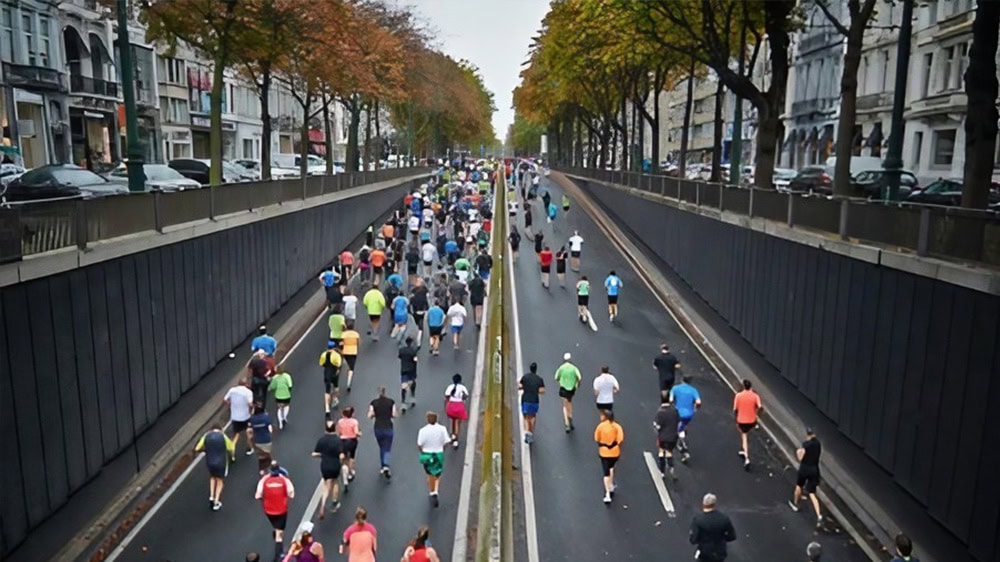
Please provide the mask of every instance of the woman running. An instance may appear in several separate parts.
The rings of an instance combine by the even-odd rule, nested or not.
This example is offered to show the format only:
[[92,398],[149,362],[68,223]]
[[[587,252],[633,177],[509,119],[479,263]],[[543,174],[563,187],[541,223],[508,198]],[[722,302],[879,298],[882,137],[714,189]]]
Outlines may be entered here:
[[590,316],[589,309],[589,304],[590,282],[586,276],[582,276],[577,284],[578,306],[578,314],[581,322],[586,324],[589,320]]
[[337,422],[337,432],[342,442],[344,457],[346,461],[341,468],[341,472],[343,479],[344,492],[347,493],[349,484],[355,478],[355,459],[358,443],[358,438],[361,434],[358,420],[353,417],[354,411],[353,407],[348,406],[342,410],[342,416]]
[[558,281],[561,287],[565,289],[565,279],[566,265],[568,256],[567,251],[565,246],[562,246],[557,252],[555,257],[556,265],[556,273]]
[[440,562],[440,558],[434,549],[430,546],[429,533],[429,527],[423,526],[419,528],[415,539],[411,541],[404,552],[401,562]]
[[343,332],[340,352],[347,365],[347,376],[346,389],[348,393],[350,392],[357,360],[361,338],[360,333],[353,329],[353,327]]
[[338,480],[340,476],[344,459],[343,442],[337,434],[336,424],[331,420],[326,420],[325,425],[325,432],[316,443],[312,456],[320,458],[320,468],[322,481],[321,500],[317,510],[319,519],[325,519],[325,509],[328,501],[332,499],[331,512],[336,512],[340,505]]
[[367,521],[367,511],[362,507],[358,507],[355,514],[355,521],[345,530],[339,553],[348,555],[348,562],[375,562],[375,555],[377,551],[377,529]]
[[453,448],[458,448],[459,444],[458,439],[460,432],[462,421],[468,418],[465,402],[469,396],[469,391],[462,383],[462,376],[456,373],[452,378],[452,384],[448,386],[445,392],[445,412],[451,422],[451,440]]
[[290,562],[294,560],[297,562],[322,562],[324,559],[324,552],[322,544],[315,540],[312,535],[313,527],[312,522],[305,522],[301,529],[301,535],[299,540],[292,543],[288,553],[281,562]]

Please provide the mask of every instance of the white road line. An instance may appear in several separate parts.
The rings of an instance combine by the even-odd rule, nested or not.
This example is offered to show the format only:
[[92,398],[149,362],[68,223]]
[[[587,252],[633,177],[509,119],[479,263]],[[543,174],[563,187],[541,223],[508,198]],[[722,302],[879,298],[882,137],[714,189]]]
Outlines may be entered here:
[[[194,469],[204,458],[204,453],[199,453],[185,470],[157,501],[152,507],[129,532],[106,559],[106,562],[114,562],[125,550],[128,546],[166,503],[189,476]],[[293,353],[326,313],[325,309],[313,322],[282,359],[282,363]],[[227,430],[230,426],[228,420],[223,429]]]
[[587,317],[588,323],[592,331],[597,332],[598,328],[595,322],[593,315],[588,311],[587,313]]
[[[313,516],[316,512],[320,502],[324,483],[324,482],[321,478],[306,507],[306,509],[298,525],[294,529],[293,541],[297,541],[301,536],[300,532],[305,523],[311,521]],[[323,506],[325,510],[327,506]]]
[[[520,432],[521,454],[521,469],[522,487],[525,510],[524,514],[525,520],[526,543],[528,554],[528,562],[539,562],[539,556],[535,503],[533,489],[533,478],[530,447],[524,440],[525,434],[524,417],[519,407],[517,407]],[[509,263],[507,269],[510,284],[511,304],[513,323],[513,344],[515,355],[515,366],[517,374],[525,371],[522,356],[516,286],[514,278],[513,263]],[[593,319],[590,323],[593,327]]]
[[669,517],[672,518],[676,516],[674,506],[667,490],[653,454],[648,451],[644,451],[644,455],[647,467],[650,473],[664,509]]

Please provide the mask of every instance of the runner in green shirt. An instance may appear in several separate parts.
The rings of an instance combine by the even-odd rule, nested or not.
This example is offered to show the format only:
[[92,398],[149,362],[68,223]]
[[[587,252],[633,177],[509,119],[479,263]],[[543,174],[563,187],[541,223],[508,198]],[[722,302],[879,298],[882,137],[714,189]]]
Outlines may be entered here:
[[340,305],[336,305],[329,317],[328,322],[330,332],[329,339],[335,342],[338,348],[342,339],[344,330],[346,329],[346,319],[342,312],[342,308]]
[[569,195],[563,194],[561,202],[564,213],[568,212],[570,208],[570,200],[568,196]]
[[378,288],[373,287],[366,292],[363,300],[363,304],[369,316],[371,324],[371,329],[369,333],[372,337],[373,341],[378,341],[378,330],[380,318],[386,306],[386,301],[384,296]]
[[578,306],[578,314],[581,322],[585,324],[588,323],[589,317],[589,300],[590,284],[588,278],[583,275],[577,284]]
[[580,371],[574,364],[570,362],[571,354],[567,352],[563,357],[564,361],[557,369],[555,375],[555,379],[559,385],[559,395],[562,401],[565,431],[568,433],[574,429],[572,400],[582,378]]
[[283,370],[272,377],[268,387],[268,390],[273,392],[277,406],[277,413],[279,429],[283,429],[287,424],[287,416],[290,408],[291,394],[291,390],[293,383],[291,375]]

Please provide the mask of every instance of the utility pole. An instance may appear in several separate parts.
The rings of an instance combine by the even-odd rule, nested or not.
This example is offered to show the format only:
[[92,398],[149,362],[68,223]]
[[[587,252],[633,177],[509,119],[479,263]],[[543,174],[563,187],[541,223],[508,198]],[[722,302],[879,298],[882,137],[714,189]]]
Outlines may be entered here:
[[408,130],[407,134],[408,144],[408,154],[409,166],[411,167],[415,166],[413,150],[414,152],[413,125],[413,104],[412,99],[408,101]]
[[911,48],[912,24],[913,0],[902,0],[902,19],[897,46],[897,61],[894,93],[888,149],[883,165],[887,173],[888,187],[887,199],[892,202],[898,198],[902,165],[902,153],[905,124],[903,116],[905,105],[908,66]]
[[[729,179],[732,184],[736,186],[740,186],[742,178],[741,167],[742,145],[742,123],[743,119],[742,110],[742,106],[743,100],[739,95],[734,93],[735,97],[734,118],[730,154],[730,168]],[[739,76],[743,77],[745,68],[744,51],[746,40],[747,23],[746,18],[746,8],[744,3],[740,40],[738,66],[738,70]]]
[[118,37],[120,68],[120,75],[123,91],[126,121],[127,163],[126,162],[129,192],[145,192],[145,177],[143,165],[144,154],[138,136],[136,97],[133,62],[128,29],[128,12],[126,0],[117,0],[118,20]]

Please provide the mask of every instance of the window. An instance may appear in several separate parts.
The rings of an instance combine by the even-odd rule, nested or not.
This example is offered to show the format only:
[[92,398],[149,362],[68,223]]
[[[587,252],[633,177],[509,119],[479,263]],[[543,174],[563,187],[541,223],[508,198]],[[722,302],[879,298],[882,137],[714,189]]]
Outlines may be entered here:
[[38,49],[39,65],[45,67],[50,67],[50,26],[48,17],[39,17],[38,22]]
[[171,111],[172,117],[176,123],[185,123],[189,122],[188,104],[184,100],[171,98]]
[[933,53],[928,53],[924,55],[923,60],[922,74],[921,97],[926,98],[930,92],[931,76],[933,61]]
[[861,62],[859,76],[859,80],[857,88],[858,90],[858,95],[866,95],[871,93],[870,88],[871,82],[869,78],[870,66],[869,55],[864,55]]
[[186,77],[184,61],[170,57],[160,56],[158,59],[158,65],[159,81],[171,84],[186,85]]
[[910,168],[916,169],[921,159],[922,146],[923,142],[923,132],[915,132],[914,135],[911,164]]
[[819,99],[824,91],[820,88],[826,84],[824,73],[824,59],[819,60],[817,76],[815,81],[816,83],[816,88],[815,92],[814,99]]
[[956,129],[939,130],[934,132],[934,149],[933,165],[937,167],[950,167],[953,161],[955,140],[956,136]]
[[169,98],[162,96],[159,99],[161,121],[164,123],[170,123],[171,121],[169,111],[170,107],[169,102]]
[[943,60],[940,63],[938,71],[938,86],[937,90],[940,92],[951,89],[951,74],[955,52],[955,47],[953,46],[942,49]]
[[0,48],[0,59],[10,61],[14,60],[14,42],[13,19],[11,7],[5,5],[0,12],[0,29],[2,33]]
[[957,89],[964,87],[964,77],[968,64],[968,54],[969,44],[965,43],[961,43],[956,46],[957,64],[956,63],[957,70],[955,80],[953,87]]
[[890,91],[891,78],[890,77],[890,59],[891,55],[889,50],[887,49],[882,51],[881,64],[881,86],[879,92],[885,92]]
[[27,54],[27,64],[33,66],[37,64],[35,48],[34,21],[32,15],[24,14],[26,15],[22,15],[22,30],[24,34]]
[[242,157],[248,159],[254,159],[253,139],[243,139],[243,152]]

